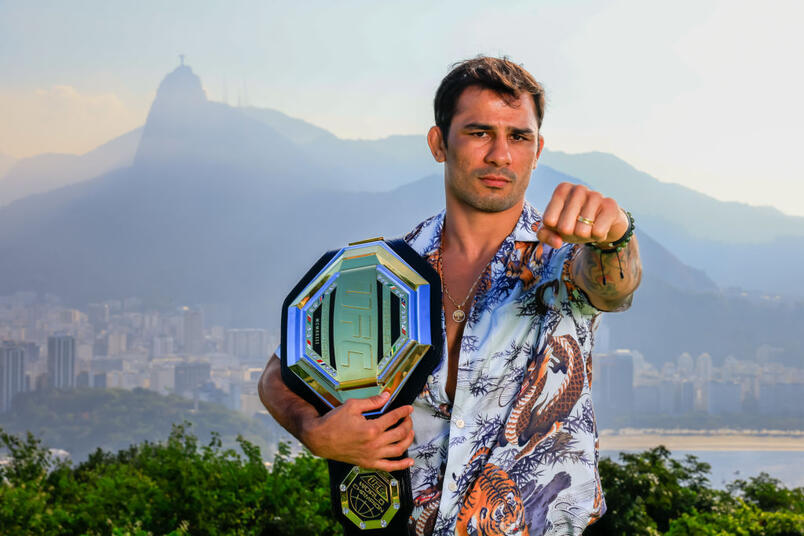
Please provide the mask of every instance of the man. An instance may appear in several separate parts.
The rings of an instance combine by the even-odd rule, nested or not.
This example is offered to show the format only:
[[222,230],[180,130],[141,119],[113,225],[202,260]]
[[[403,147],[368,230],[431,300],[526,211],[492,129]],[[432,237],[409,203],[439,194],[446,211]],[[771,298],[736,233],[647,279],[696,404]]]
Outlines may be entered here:
[[[592,336],[600,311],[626,310],[640,281],[641,269],[632,219],[613,200],[580,185],[560,184],[540,216],[523,198],[545,142],[540,133],[545,101],[543,88],[527,71],[506,59],[481,57],[458,64],[442,81],[435,98],[435,124],[426,137],[435,160],[445,164],[446,210],[415,227],[405,240],[437,269],[442,278],[445,355],[414,403],[369,421],[361,413],[384,405],[385,395],[350,402],[322,416],[283,385],[276,356],[270,360],[260,381],[260,397],[273,416],[316,455],[376,469],[392,470],[410,467],[415,508],[409,524],[416,534],[577,534],[606,511],[597,470],[597,433],[590,395]],[[392,461],[407,449],[410,457]]]

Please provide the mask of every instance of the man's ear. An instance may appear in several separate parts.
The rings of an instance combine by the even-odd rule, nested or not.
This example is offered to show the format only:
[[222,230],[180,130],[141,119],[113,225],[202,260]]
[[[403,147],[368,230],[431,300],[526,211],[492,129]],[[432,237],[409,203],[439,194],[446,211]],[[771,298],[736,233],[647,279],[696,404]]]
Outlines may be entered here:
[[542,150],[544,146],[544,140],[543,136],[539,133],[538,140],[538,146],[536,155],[534,159],[533,165],[533,169],[536,169]]
[[427,137],[427,142],[435,160],[441,163],[445,162],[446,158],[446,147],[441,129],[437,126],[432,126],[428,132]]

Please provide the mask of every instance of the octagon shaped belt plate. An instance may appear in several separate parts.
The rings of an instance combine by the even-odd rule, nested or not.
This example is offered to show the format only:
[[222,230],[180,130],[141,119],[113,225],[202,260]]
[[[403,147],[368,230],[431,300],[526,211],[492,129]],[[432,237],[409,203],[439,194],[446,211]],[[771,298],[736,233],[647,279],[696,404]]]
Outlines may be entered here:
[[[432,285],[384,241],[378,239],[350,245],[340,250],[311,278],[300,292],[286,306],[287,317],[283,343],[286,365],[319,399],[328,409],[339,406],[349,398],[365,398],[390,390],[389,404],[396,398],[411,373],[431,346],[430,304]],[[375,412],[379,414],[387,410],[387,406]]]

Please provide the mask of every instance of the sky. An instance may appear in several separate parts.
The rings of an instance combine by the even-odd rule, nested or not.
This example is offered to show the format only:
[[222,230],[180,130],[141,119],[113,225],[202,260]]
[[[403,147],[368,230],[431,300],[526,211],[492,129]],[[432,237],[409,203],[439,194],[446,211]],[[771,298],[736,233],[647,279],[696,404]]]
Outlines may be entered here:
[[804,52],[804,34],[798,31],[804,8],[801,2],[678,1],[674,2],[616,1],[428,1],[384,2],[159,1],[115,2],[92,0],[65,2],[0,0],[0,153],[19,158],[46,152],[82,153],[143,124],[160,80],[179,64],[179,53],[200,77],[210,100],[273,108],[323,127],[342,138],[379,138],[394,134],[424,134],[432,123],[432,98],[439,82],[454,62],[480,54],[506,55],[529,70],[547,88],[548,104],[542,132],[549,149],[570,152],[602,151],[612,153],[661,180],[679,183],[719,199],[774,206],[786,213],[804,216],[804,160],[796,157],[804,143],[804,72],[799,65]]

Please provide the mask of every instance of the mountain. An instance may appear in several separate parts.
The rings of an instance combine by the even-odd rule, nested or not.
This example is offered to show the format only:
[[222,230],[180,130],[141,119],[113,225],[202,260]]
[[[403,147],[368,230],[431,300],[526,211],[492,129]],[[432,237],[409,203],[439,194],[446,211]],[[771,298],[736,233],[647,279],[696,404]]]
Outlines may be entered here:
[[133,157],[141,137],[142,129],[137,128],[116,138],[83,155],[48,153],[18,160],[0,180],[0,205],[8,204],[23,197],[48,191],[95,177],[111,170],[131,165]]
[[[0,203],[70,183],[82,181],[128,164],[136,158],[138,166],[207,162],[239,170],[264,187],[264,178],[282,176],[281,188],[384,192],[392,190],[423,176],[440,173],[440,167],[433,162],[423,136],[392,136],[378,140],[343,140],[321,128],[274,110],[251,107],[235,108],[208,100],[199,79],[188,66],[180,66],[162,81],[146,125],[81,157],[66,155],[44,155],[21,161],[0,184]],[[638,228],[649,233],[683,263],[705,273],[721,286],[781,295],[804,296],[804,282],[792,267],[804,263],[804,218],[786,215],[772,208],[722,202],[677,184],[663,182],[606,153],[570,154],[545,150],[539,167],[556,169],[617,199],[636,216]],[[540,209],[547,203],[535,202]]]
[[338,138],[327,131],[274,110],[249,107],[238,110],[270,126],[287,138],[305,148],[311,161],[327,169],[327,173],[341,178],[338,188],[354,191],[387,191],[408,183],[417,178],[437,172],[441,168],[432,158],[424,137],[419,135],[397,135],[375,140],[350,140]]
[[134,168],[149,174],[163,169],[187,166],[193,167],[200,163],[240,176],[248,175],[254,182],[266,186],[265,176],[282,177],[281,187],[295,189],[321,187],[324,183],[325,170],[312,163],[304,150],[277,132],[271,127],[225,104],[208,101],[199,79],[188,66],[182,65],[166,76],[160,85],[143,130],[143,135],[134,159]]
[[600,191],[611,192],[625,205],[644,212],[644,218],[649,222],[653,235],[663,240],[679,232],[687,236],[694,235],[712,241],[727,243],[742,244],[767,242],[769,238],[792,236],[804,236],[804,217],[786,215],[777,209],[765,206],[754,206],[743,203],[720,201],[675,183],[662,182],[611,154],[596,152],[573,154],[555,151],[545,151],[541,159],[542,163],[588,182]]
[[[230,305],[234,313],[232,325],[256,325],[277,329],[281,299],[322,252],[368,236],[398,236],[443,207],[443,177],[434,172],[386,191],[360,190],[360,166],[379,165],[384,155],[397,154],[407,173],[418,168],[418,142],[414,137],[393,137],[378,141],[340,140],[320,129],[281,114],[252,109],[240,109],[208,101],[197,76],[184,65],[169,74],[161,84],[143,130],[132,164],[78,183],[16,201],[0,210],[0,295],[24,289],[56,293],[74,305],[121,296],[141,296],[149,306],[210,303]],[[756,301],[719,291],[707,266],[690,263],[664,240],[656,240],[652,228],[662,229],[626,190],[624,204],[636,212],[645,275],[631,315],[607,315],[613,344],[642,350],[650,359],[703,348],[717,360],[729,354],[751,359],[759,345],[771,343],[794,356],[802,349],[790,322],[801,314],[801,306],[782,301]],[[580,179],[547,165],[548,158],[535,170],[526,197],[542,209],[556,184]],[[663,195],[656,184],[643,177],[646,187],[627,183],[646,197]],[[327,150],[343,145],[341,168],[326,165]],[[580,177],[596,188],[596,176]],[[684,216],[671,210],[666,213],[678,220]],[[703,196],[704,204],[719,204]]]
[[278,132],[285,138],[297,144],[306,144],[323,140],[337,139],[335,136],[325,129],[315,126],[302,120],[291,117],[277,110],[253,107],[250,106],[237,108],[240,112],[269,126]]
[[[254,176],[285,176],[282,188],[309,187],[346,191],[389,191],[422,176],[441,172],[430,156],[423,136],[392,136],[379,140],[342,140],[323,129],[273,110],[250,107],[234,108],[207,100],[197,76],[187,67],[181,67],[166,78],[156,100],[144,144],[136,145],[144,129],[137,129],[81,157],[66,155],[43,155],[21,161],[6,182],[0,179],[0,200],[17,198],[25,193],[39,192],[90,178],[133,161],[136,151],[141,165],[160,160],[159,150],[165,154],[165,162],[217,160],[220,164],[240,168]],[[738,287],[771,294],[804,296],[804,282],[791,267],[804,262],[804,233],[801,218],[786,215],[772,208],[722,202],[676,184],[662,182],[605,153],[569,154],[545,150],[539,169],[550,167],[616,198],[636,215],[638,228],[647,231],[679,259],[717,281],[723,287]],[[159,117],[168,118],[173,110],[180,119],[175,136],[159,125]],[[536,206],[542,209],[546,203],[537,197]]]
[[0,154],[0,185],[2,180],[7,171],[12,168],[16,161],[14,157],[1,153]]
[[733,286],[785,295],[804,296],[804,281],[792,267],[801,265],[804,260],[804,217],[786,215],[774,208],[753,206],[742,203],[719,201],[680,185],[662,182],[612,155],[598,152],[578,154],[545,151],[540,162],[587,182],[592,187],[616,199],[633,213],[640,227],[647,230],[661,243],[687,264],[703,270],[723,287]]
[[[322,252],[368,236],[397,236],[444,205],[442,181],[438,176],[427,177],[391,192],[338,192],[318,190],[306,193],[256,188],[247,178],[213,166],[164,170],[146,175],[139,174],[136,166],[94,180],[13,204],[0,213],[0,230],[25,229],[0,235],[0,293],[29,288],[61,294],[72,304],[118,296],[141,295],[149,305],[192,303],[228,303],[235,312],[233,325],[261,325],[276,330],[281,299]],[[630,314],[605,316],[613,345],[641,350],[650,360],[674,358],[683,351],[709,351],[717,362],[730,354],[740,358],[752,358],[757,346],[770,341],[787,352],[804,351],[792,325],[803,309],[774,303],[754,304],[743,298],[724,295],[702,274],[685,266],[643,232],[638,232],[646,274]],[[564,180],[568,177],[544,167],[533,186]],[[534,203],[541,195],[537,187],[527,193]]]

